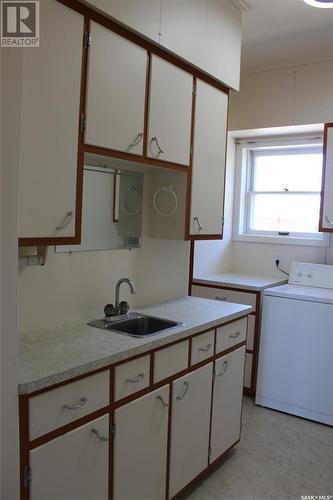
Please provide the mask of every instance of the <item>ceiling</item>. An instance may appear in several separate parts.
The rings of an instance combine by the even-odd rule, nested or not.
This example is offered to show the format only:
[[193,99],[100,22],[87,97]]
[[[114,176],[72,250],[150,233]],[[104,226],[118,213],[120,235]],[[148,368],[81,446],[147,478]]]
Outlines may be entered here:
[[333,9],[320,9],[309,6],[301,0],[237,0],[243,11],[242,71],[243,73],[249,73],[281,67],[291,66],[329,60],[333,60]]

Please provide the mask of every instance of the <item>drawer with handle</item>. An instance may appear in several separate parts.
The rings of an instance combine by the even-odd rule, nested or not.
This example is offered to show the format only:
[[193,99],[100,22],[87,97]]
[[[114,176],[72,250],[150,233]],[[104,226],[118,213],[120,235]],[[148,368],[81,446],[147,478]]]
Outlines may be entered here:
[[216,300],[248,305],[252,306],[254,312],[256,308],[256,302],[257,294],[255,293],[242,292],[229,289],[225,288],[212,288],[203,286],[193,285],[192,288],[192,295],[198,297],[206,298]]
[[193,337],[192,339],[191,354],[191,365],[194,365],[205,360],[206,359],[211,357],[214,353],[214,341],[215,333],[213,329],[209,331],[204,333]]
[[216,345],[216,353],[219,353],[241,342],[245,341],[246,337],[247,329],[247,318],[243,318],[217,328]]
[[159,350],[155,352],[154,357],[154,384],[181,371],[186,369],[188,366],[188,361],[189,341],[187,340]]
[[80,418],[109,405],[110,383],[110,372],[107,370],[67,384],[38,395],[34,396],[29,399],[29,437],[31,441],[64,425],[68,424]]
[[150,380],[150,354],[145,356],[142,356],[131,361],[116,366],[115,371],[115,401],[131,395],[149,386]]

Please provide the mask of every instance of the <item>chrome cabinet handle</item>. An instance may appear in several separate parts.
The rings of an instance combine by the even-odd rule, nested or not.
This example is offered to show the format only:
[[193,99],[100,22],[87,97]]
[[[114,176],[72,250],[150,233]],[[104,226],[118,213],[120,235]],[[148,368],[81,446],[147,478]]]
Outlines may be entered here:
[[215,296],[215,300],[224,301],[228,300],[226,299],[228,298],[224,297]]
[[189,386],[189,382],[184,382],[183,391],[182,395],[178,395],[177,398],[177,400],[182,400],[186,394]]
[[328,224],[332,225],[333,227],[333,222],[331,221],[327,215],[325,217]]
[[156,142],[155,143],[156,145],[158,150],[156,155],[153,156],[159,157],[159,155],[164,153],[164,151],[161,147],[156,136],[154,136],[153,138],[152,136],[150,143]]
[[138,383],[144,379],[145,375],[144,373],[139,373],[136,379],[131,379],[127,378],[126,381],[127,382],[134,383]]
[[237,338],[240,334],[241,332],[239,331],[237,332],[236,332],[232,334],[229,335],[229,338]]
[[[200,223],[198,217],[194,217],[193,220],[192,227],[193,231],[195,234],[199,234],[203,229],[203,228]],[[196,222],[196,226],[195,228],[195,224]],[[197,232],[196,230],[197,227]]]
[[138,133],[136,137],[132,143],[127,147],[127,151],[129,151],[134,147],[138,145],[141,141],[143,137],[143,133]]
[[75,410],[80,408],[89,400],[85,397],[81,397],[78,402],[72,405],[66,405],[68,404],[63,405],[63,408],[69,410]]
[[162,405],[165,407],[169,407],[169,404],[165,403],[165,401],[164,401],[162,396],[158,395],[156,399],[160,401],[161,401]]
[[222,370],[218,375],[220,377],[224,376],[225,372],[226,373],[228,366],[228,361],[224,361],[223,363]]
[[94,434],[95,434],[100,441],[104,442],[108,441],[108,438],[101,435],[97,429],[94,428],[90,431]]
[[68,212],[61,223],[56,227],[56,231],[59,231],[65,228],[69,224],[73,217],[74,212],[73,211],[69,211],[71,212]]
[[206,352],[210,350],[212,346],[211,342],[209,345],[208,343],[205,347],[201,347],[197,350],[201,351]]

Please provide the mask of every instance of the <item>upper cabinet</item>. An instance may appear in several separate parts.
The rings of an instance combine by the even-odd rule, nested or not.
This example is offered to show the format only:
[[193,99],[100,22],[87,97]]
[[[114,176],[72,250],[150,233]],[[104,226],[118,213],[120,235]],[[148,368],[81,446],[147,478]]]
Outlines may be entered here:
[[91,22],[91,45],[89,49],[89,55],[86,110],[87,122],[85,136],[85,143],[91,145],[139,155],[143,155],[144,118],[147,63],[147,51],[126,39],[96,23]]
[[321,202],[320,219],[319,230],[325,232],[333,232],[333,123],[325,123],[324,142],[324,152],[323,175],[322,185]]
[[92,0],[88,3],[91,3],[99,9],[109,15],[154,41],[159,43],[160,33],[161,7],[161,0]]
[[174,65],[156,56],[152,56],[151,67],[148,128],[147,141],[147,156],[151,158],[162,159],[170,162],[188,166],[190,159],[191,121],[192,108],[193,76]]
[[161,27],[161,44],[168,49],[217,78],[227,85],[237,90],[239,89],[241,44],[241,12],[228,0],[161,0],[162,4]]
[[333,61],[327,61],[319,63],[297,67],[295,73],[295,123],[324,123],[332,120],[333,112],[333,94],[332,90],[333,70]]
[[189,236],[194,239],[206,239],[211,236],[222,236],[223,220],[226,144],[228,101],[228,95],[209,85],[204,82],[198,80],[196,86],[195,125],[194,133],[193,156],[191,187],[191,202],[189,226]]
[[[80,180],[80,165],[78,166],[78,147],[83,27],[83,16],[54,0],[46,0],[41,3],[40,11],[41,21],[40,47],[21,49],[23,53],[22,74],[21,117],[20,135],[18,139],[20,151],[19,186],[19,205],[18,230],[21,245],[52,244],[59,240],[69,243],[78,243],[80,236],[79,196],[77,196],[77,184]],[[61,26],[61,36],[59,36],[59,26]]]
[[[85,154],[96,155],[179,171],[183,176],[174,183],[181,191],[176,196],[171,184],[158,185],[153,194],[150,205],[160,219],[156,219],[154,228],[163,227],[162,234],[173,233],[172,238],[207,239],[222,238],[226,138],[227,128],[228,88],[206,72],[201,71],[200,54],[204,54],[208,61],[207,40],[211,42],[210,49],[224,60],[224,50],[229,54],[224,66],[239,65],[232,43],[218,37],[220,25],[223,33],[235,32],[226,12],[235,12],[228,2],[203,0],[161,2],[170,49],[184,57],[180,58],[108,17],[79,2],[68,0],[45,0],[41,6],[41,47],[23,50],[22,87],[22,108],[20,140],[19,228],[20,244],[28,246],[80,244],[83,188],[83,165]],[[134,2],[119,4],[114,0],[109,5],[111,14],[117,12],[137,12]],[[189,57],[176,48],[182,37],[179,23],[182,18],[186,32],[184,39],[193,52]],[[139,4],[144,11],[137,16],[143,21],[151,3],[154,11],[156,4],[153,0],[145,0]],[[107,9],[107,3],[94,0],[92,6]],[[198,57],[196,68],[184,60]]]
[[305,125],[331,122],[333,114],[333,94],[332,90],[333,68],[333,61],[324,62],[286,68],[281,68],[263,72],[243,75],[241,81],[240,93],[230,93],[230,117],[229,130],[240,130],[297,125]]
[[241,11],[229,0],[89,0],[91,4],[116,19],[166,48],[182,58],[220,80],[226,85],[234,89],[239,90],[241,45]]

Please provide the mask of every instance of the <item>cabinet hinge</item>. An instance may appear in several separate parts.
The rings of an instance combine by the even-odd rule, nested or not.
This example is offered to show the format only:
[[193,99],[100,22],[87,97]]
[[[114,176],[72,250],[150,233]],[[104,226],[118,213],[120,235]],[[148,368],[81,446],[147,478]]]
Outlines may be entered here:
[[208,457],[210,461],[211,456],[211,452],[212,450],[210,446],[209,445],[208,452]]
[[85,32],[84,35],[83,40],[83,44],[84,48],[87,48],[91,46],[92,39],[92,35],[91,32]]
[[27,464],[24,468],[24,486],[26,487],[30,486],[31,482],[31,480],[32,476],[30,467]]
[[116,426],[113,422],[113,424],[111,424],[111,434],[112,438],[114,438],[116,433]]
[[190,157],[192,157],[193,153],[193,147],[194,146],[190,145],[189,152]]
[[196,94],[196,83],[193,83],[192,90],[192,95],[195,96]]
[[216,375],[216,371],[214,366],[213,372],[213,376],[212,374],[213,380],[214,381],[215,381]]
[[80,130],[83,131],[86,129],[87,123],[87,119],[86,114],[82,113],[80,117]]

